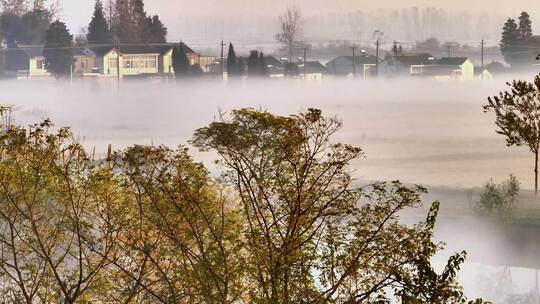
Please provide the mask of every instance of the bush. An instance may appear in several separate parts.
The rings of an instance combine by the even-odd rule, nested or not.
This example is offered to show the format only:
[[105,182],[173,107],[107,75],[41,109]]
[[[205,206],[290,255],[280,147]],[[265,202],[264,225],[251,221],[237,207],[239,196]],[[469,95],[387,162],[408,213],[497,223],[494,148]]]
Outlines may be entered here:
[[497,185],[491,180],[484,186],[484,190],[480,197],[479,201],[474,203],[473,208],[480,214],[490,216],[495,216],[502,220],[507,220],[511,219],[514,205],[516,204],[520,189],[520,184],[516,176],[510,175],[507,180]]

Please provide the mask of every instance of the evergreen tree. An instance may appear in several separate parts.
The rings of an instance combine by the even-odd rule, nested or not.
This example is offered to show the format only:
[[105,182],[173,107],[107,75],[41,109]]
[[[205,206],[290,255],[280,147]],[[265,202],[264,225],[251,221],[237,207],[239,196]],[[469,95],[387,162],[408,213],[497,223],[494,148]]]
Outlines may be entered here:
[[519,65],[519,54],[516,53],[519,52],[520,34],[516,23],[514,19],[509,18],[505,24],[503,28],[502,38],[500,44],[500,50],[504,57],[506,62],[513,66]]
[[190,64],[184,49],[182,45],[180,44],[174,48],[172,56],[172,64],[174,69],[175,75],[177,79],[185,77],[189,75],[190,69]]
[[259,66],[260,74],[263,78],[264,77],[268,76],[268,68],[266,63],[265,60],[263,52],[261,51],[259,55]]
[[522,12],[519,18],[519,29],[518,27],[519,33],[519,38],[523,40],[527,40],[531,39],[533,35],[532,28],[532,22],[528,13],[526,12]]
[[252,50],[248,59],[248,76],[253,77],[251,76],[256,76],[260,75],[260,64],[259,55],[258,51],[254,50]]
[[231,43],[230,42],[229,47],[227,61],[227,72],[229,77],[234,77],[239,75],[240,73],[238,59],[237,59],[233,44]]
[[167,41],[167,35],[168,31],[167,29],[161,21],[158,15],[153,15],[155,16],[149,17],[148,16],[147,21],[148,27],[147,34],[148,34],[145,40],[145,42],[150,43],[166,43]]
[[131,8],[130,1],[128,0],[116,0],[115,5],[115,19],[114,30],[116,37],[120,42],[129,43],[134,43],[139,42],[139,34],[135,25]]
[[144,8],[144,4],[143,0],[130,0],[130,8],[131,18],[133,23],[133,27],[134,27],[137,33],[137,42],[148,42],[150,34],[149,31],[149,19],[147,18],[147,14]]
[[88,28],[87,39],[90,44],[103,43],[107,43],[112,42],[112,36],[110,31],[109,26],[105,17],[103,6],[101,0],[96,0],[93,16]]
[[46,40],[43,54],[45,58],[45,66],[48,71],[57,78],[68,75],[70,74],[71,66],[74,60],[73,57],[73,51],[69,48],[73,46],[73,36],[72,36],[64,23],[57,20],[51,24],[49,29],[46,34]]

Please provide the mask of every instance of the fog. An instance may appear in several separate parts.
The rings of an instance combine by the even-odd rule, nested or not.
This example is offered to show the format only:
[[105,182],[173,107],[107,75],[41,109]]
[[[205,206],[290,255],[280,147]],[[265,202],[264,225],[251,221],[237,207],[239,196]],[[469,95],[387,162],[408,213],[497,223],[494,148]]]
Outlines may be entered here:
[[[149,15],[158,14],[168,27],[168,41],[186,41],[189,45],[214,55],[219,53],[219,42],[223,40],[233,42],[238,49],[248,51],[254,48],[272,52],[279,47],[274,38],[278,28],[278,16],[288,7],[294,5],[301,10],[303,18],[303,31],[301,40],[314,46],[328,43],[335,40],[351,40],[362,46],[373,46],[372,34],[376,29],[385,33],[386,47],[391,47],[392,41],[401,41],[411,47],[415,42],[434,36],[443,41],[455,41],[474,47],[484,40],[488,46],[498,46],[501,30],[507,18],[517,18],[522,11],[528,11],[533,21],[533,30],[537,32],[535,20],[539,19],[540,3],[535,0],[522,0],[511,2],[500,2],[493,6],[493,1],[485,0],[468,1],[462,0],[447,1],[419,0],[396,1],[390,0],[374,1],[336,0],[332,1],[314,0],[229,0],[225,1],[207,0],[200,1],[172,0],[154,0],[144,2]],[[73,34],[80,33],[82,28],[87,27],[92,16],[94,0],[60,0],[61,10],[58,16],[65,21]]]
[[505,88],[504,79],[489,82],[457,82],[441,83],[429,81],[386,81],[376,82],[354,81],[327,81],[322,84],[275,81],[223,85],[215,82],[192,83],[181,85],[125,81],[118,90],[114,81],[108,83],[86,82],[60,85],[56,82],[40,81],[0,82],[2,89],[2,102],[16,105],[14,120],[21,124],[29,124],[47,116],[61,126],[72,126],[74,131],[88,147],[96,147],[97,151],[105,151],[108,143],[117,149],[132,144],[165,144],[171,146],[185,143],[195,129],[211,122],[220,110],[227,111],[241,107],[260,107],[283,115],[292,114],[310,107],[321,108],[326,115],[337,116],[343,120],[344,126],[338,140],[360,146],[366,151],[366,159],[355,162],[358,177],[373,180],[401,179],[407,182],[462,187],[478,187],[491,177],[498,181],[513,172],[527,188],[531,188],[533,158],[525,148],[507,148],[503,137],[496,134],[492,115],[483,113],[481,107],[489,96]]
[[[329,80],[322,83],[308,83],[292,81],[251,81],[225,84],[215,81],[204,81],[188,83],[170,83],[123,81],[118,89],[115,82],[58,82],[50,80],[36,81],[1,81],[2,102],[15,105],[13,117],[16,124],[26,125],[38,122],[44,118],[51,118],[58,127],[69,126],[89,150],[95,148],[98,154],[104,154],[109,143],[117,150],[135,144],[167,145],[173,147],[185,144],[195,130],[213,121],[220,111],[226,112],[243,107],[259,108],[283,115],[293,114],[311,107],[320,108],[325,115],[340,117],[345,125],[335,140],[361,146],[367,156],[352,163],[354,174],[358,181],[395,180],[426,185],[434,191],[425,197],[427,208],[433,199],[442,200],[441,218],[435,237],[448,243],[447,249],[437,257],[437,265],[454,252],[466,249],[471,257],[460,274],[468,295],[504,299],[500,293],[525,295],[535,288],[535,268],[540,268],[535,259],[540,253],[536,229],[518,228],[480,221],[472,216],[468,208],[471,198],[467,189],[481,186],[489,179],[501,181],[510,174],[515,174],[522,183],[522,188],[529,189],[533,186],[533,157],[526,148],[507,148],[504,138],[496,134],[493,115],[483,113],[481,106],[486,103],[486,98],[505,88],[506,77],[491,81],[447,82],[400,80],[371,81]],[[202,153],[192,150],[196,158],[210,166],[215,156],[210,153]],[[526,190],[523,200],[531,210],[536,210],[536,200]],[[421,220],[427,209],[420,209],[408,215],[409,219]]]

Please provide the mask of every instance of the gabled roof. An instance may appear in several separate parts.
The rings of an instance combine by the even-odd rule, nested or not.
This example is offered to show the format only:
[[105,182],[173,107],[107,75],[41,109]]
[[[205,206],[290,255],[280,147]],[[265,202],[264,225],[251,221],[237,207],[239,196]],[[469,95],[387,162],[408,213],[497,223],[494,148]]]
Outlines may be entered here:
[[[318,61],[306,61],[305,66],[306,72],[309,73],[322,73],[327,71],[326,67]],[[298,69],[299,73],[302,73],[304,68],[303,65],[303,63],[299,63],[298,65]]]
[[469,59],[466,57],[445,57],[436,61],[436,64],[443,65],[450,65],[459,66],[466,62]]
[[377,60],[377,57],[372,55],[366,55],[368,56],[363,55],[360,55],[356,56],[345,56],[339,56],[333,59],[326,64],[327,67],[333,63],[334,62],[341,59],[349,61],[352,65],[354,59],[355,64],[376,64]]
[[28,46],[21,45],[23,46],[19,46],[18,49],[25,53],[29,58],[33,58],[43,56],[44,45]]
[[[120,52],[123,54],[156,54],[163,55],[165,54],[178,45],[178,44],[169,43],[167,44],[140,44],[136,45],[134,44],[124,45],[120,44]],[[114,50],[116,50],[116,46],[102,46],[98,47],[89,47],[96,55],[101,57]],[[180,44],[186,54],[195,53],[190,47],[183,43]]]
[[410,54],[392,55],[390,58],[400,63],[405,66],[418,65],[432,64],[434,59],[434,58],[431,54],[427,53],[412,53],[414,54]]
[[284,63],[272,56],[264,56],[265,64],[269,66],[277,67],[284,66]]

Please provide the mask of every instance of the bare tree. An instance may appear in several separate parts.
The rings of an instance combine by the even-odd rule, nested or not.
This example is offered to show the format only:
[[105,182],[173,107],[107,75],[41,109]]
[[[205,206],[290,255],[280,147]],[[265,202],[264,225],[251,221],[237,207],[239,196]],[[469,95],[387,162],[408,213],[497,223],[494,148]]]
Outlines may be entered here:
[[289,62],[293,62],[292,61],[294,50],[299,44],[299,38],[302,33],[302,21],[301,14],[297,7],[290,7],[283,15],[279,16],[280,32],[276,36],[276,40],[282,44],[285,51],[287,55]]

